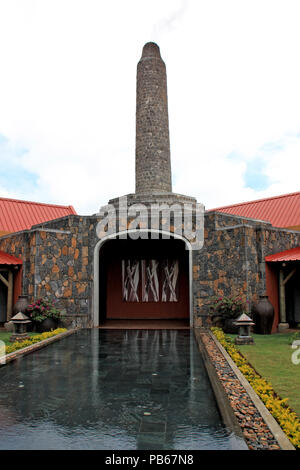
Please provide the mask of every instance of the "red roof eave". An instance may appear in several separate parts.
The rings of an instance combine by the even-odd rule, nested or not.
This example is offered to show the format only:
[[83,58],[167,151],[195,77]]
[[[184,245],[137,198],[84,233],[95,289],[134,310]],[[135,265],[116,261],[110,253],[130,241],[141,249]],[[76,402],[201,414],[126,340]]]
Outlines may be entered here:
[[0,251],[0,264],[3,265],[19,265],[23,264],[23,261],[20,259],[16,257],[6,253],[2,251]]
[[265,261],[268,262],[277,262],[292,261],[296,261],[300,260],[300,246],[298,247],[271,255],[265,257]]

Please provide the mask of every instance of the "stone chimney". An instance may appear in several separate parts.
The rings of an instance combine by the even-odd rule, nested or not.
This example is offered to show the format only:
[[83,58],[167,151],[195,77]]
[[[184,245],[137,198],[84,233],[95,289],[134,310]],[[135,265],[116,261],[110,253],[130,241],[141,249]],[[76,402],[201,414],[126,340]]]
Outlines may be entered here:
[[170,153],[169,128],[168,111],[167,88],[166,67],[160,55],[160,49],[154,42],[148,42],[143,48],[142,56],[137,66],[136,120],[136,194],[172,193]]
[[[190,204],[194,206],[197,202],[195,198],[172,192],[168,109],[166,67],[160,55],[160,50],[157,44],[150,42],[144,45],[141,58],[137,66],[136,121],[136,135],[135,176],[136,182],[135,193],[126,194],[127,208],[133,204],[142,204],[148,206],[152,204]],[[118,210],[119,208],[120,198],[114,198],[108,202]]]

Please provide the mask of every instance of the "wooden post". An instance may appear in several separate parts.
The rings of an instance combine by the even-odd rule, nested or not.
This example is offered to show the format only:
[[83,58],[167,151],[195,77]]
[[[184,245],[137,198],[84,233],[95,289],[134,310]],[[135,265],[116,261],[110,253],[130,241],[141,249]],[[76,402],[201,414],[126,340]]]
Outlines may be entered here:
[[8,282],[2,274],[0,274],[0,279],[6,286],[7,288],[9,283]]
[[10,320],[12,316],[13,302],[13,272],[10,270],[9,269],[8,276],[8,282],[7,301],[7,321],[11,321]]
[[283,281],[284,286],[285,285],[295,273],[296,272],[296,268],[294,268],[287,276]]

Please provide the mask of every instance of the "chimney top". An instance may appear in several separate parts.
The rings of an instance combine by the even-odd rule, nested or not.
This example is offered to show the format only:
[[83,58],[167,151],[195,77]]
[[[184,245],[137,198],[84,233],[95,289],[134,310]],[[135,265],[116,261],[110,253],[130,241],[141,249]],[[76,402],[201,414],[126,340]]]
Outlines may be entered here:
[[142,59],[155,57],[161,59],[160,50],[159,46],[155,43],[153,42],[149,42],[144,45],[142,53]]

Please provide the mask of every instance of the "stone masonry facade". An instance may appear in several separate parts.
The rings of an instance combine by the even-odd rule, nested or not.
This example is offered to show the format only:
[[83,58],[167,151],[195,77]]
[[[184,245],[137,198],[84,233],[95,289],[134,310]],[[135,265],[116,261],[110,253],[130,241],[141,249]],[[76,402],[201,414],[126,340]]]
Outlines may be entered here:
[[[36,226],[30,230],[8,235],[0,238],[0,249],[23,260],[23,292],[29,296],[29,301],[46,296],[56,299],[58,307],[65,311],[65,324],[70,327],[82,326],[93,327],[94,259],[94,251],[99,239],[96,232],[96,227],[101,218],[96,216],[80,216],[72,215]],[[194,327],[209,326],[209,306],[211,296],[238,294],[244,299],[249,301],[249,308],[266,289],[266,282],[264,256],[300,245],[300,232],[275,228],[267,223],[244,218],[209,212],[205,215],[204,246],[200,251],[193,251],[192,282]],[[116,231],[120,230],[117,224]]]
[[204,245],[202,250],[194,253],[193,270],[194,316],[196,326],[207,326],[209,322],[209,307],[211,297],[218,296],[239,295],[244,301],[248,301],[248,308],[250,313],[253,304],[258,300],[260,295],[266,292],[266,273],[265,256],[296,247],[300,245],[300,232],[275,228],[271,224],[256,220],[222,214],[215,212],[208,212],[205,218],[205,226]]

